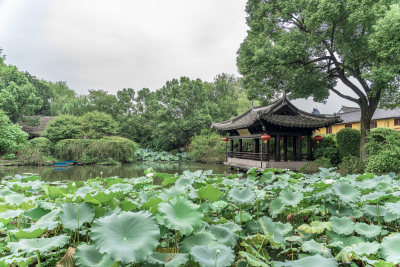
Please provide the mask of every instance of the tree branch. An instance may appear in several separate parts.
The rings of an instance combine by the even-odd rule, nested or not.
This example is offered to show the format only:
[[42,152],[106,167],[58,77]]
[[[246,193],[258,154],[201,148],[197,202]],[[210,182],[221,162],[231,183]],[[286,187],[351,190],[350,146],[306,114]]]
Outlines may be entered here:
[[359,103],[358,99],[352,97],[344,94],[337,90],[333,87],[332,86],[329,86],[327,87],[331,90],[339,96],[348,100],[357,103],[355,104],[359,104]]
[[304,65],[308,65],[309,64],[314,63],[325,60],[332,59],[331,56],[322,56],[324,57],[320,57],[307,62],[299,60],[297,60],[289,63],[291,64],[295,63],[299,63]]

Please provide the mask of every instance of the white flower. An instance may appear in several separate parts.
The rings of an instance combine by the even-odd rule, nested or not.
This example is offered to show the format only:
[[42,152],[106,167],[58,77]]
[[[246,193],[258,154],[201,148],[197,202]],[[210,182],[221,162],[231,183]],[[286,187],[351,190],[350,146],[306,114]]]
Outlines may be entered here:
[[334,179],[327,179],[329,180],[325,180],[324,183],[327,184],[332,184],[334,181]]
[[155,175],[153,174],[155,173],[148,173],[146,176],[150,178]]

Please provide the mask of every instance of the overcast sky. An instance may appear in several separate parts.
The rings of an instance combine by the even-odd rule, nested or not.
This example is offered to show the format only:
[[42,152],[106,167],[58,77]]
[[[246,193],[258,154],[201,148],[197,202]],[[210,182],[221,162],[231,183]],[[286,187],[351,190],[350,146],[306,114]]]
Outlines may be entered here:
[[[0,0],[0,46],[6,56],[6,63],[16,65],[20,70],[27,71],[40,78],[53,81],[67,81],[68,85],[79,94],[85,94],[90,89],[101,89],[114,93],[120,89],[129,87],[138,90],[145,87],[155,90],[163,86],[166,81],[183,76],[210,81],[218,74],[225,73],[238,75],[236,64],[236,52],[246,35],[245,10],[246,0],[86,0]],[[295,104],[305,110],[310,111],[315,107],[325,114],[337,111],[341,105],[354,105],[338,97],[331,97],[326,105],[298,99]]]

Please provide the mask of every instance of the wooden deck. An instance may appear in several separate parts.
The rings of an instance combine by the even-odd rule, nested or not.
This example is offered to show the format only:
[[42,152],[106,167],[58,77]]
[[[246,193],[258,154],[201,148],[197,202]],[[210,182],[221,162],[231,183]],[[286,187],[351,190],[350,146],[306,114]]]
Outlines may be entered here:
[[248,159],[236,158],[228,157],[226,162],[224,162],[224,164],[233,168],[235,168],[243,170],[247,170],[253,167],[257,167],[261,170],[268,168],[298,170],[307,162],[306,160],[298,161],[272,161],[274,160],[266,161],[252,160]]

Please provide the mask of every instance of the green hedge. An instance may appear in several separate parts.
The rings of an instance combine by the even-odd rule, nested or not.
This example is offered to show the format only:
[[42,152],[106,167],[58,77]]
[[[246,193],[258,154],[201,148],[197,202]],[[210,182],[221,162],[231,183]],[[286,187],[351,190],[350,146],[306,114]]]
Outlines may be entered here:
[[111,159],[123,162],[128,162],[133,161],[135,152],[137,148],[137,144],[131,140],[119,137],[107,137],[100,139],[67,139],[58,142],[55,147],[55,156],[61,160],[74,160],[81,164],[87,164],[100,162]]
[[328,159],[333,166],[337,166],[340,162],[337,144],[335,137],[335,135],[323,135],[323,140],[318,143],[315,141],[313,141],[313,145],[314,157],[317,159],[321,158]]
[[388,128],[377,128],[372,130],[367,137],[367,143],[365,147],[369,153],[366,166],[366,171],[375,173],[400,172],[400,133],[392,129]]
[[53,143],[48,139],[44,137],[38,137],[31,139],[28,143],[29,147],[38,149],[42,154],[47,155],[51,155],[53,146]]
[[343,159],[344,157],[351,156],[359,157],[360,153],[360,142],[361,138],[360,131],[355,129],[349,128],[343,128],[345,129],[341,129],[336,135],[336,138],[338,146],[338,150],[340,158]]
[[222,162],[225,160],[225,156],[226,144],[222,140],[223,137],[221,135],[214,133],[199,135],[193,137],[189,146],[189,154],[191,158],[197,161],[204,162]]

